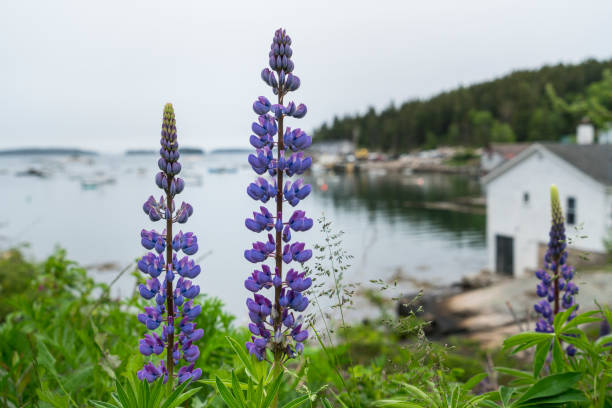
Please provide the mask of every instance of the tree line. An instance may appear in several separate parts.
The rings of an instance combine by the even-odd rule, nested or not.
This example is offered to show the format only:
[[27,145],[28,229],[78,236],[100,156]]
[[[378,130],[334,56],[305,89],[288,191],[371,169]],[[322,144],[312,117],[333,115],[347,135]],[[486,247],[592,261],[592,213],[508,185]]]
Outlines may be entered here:
[[[586,111],[567,108],[584,100],[584,94],[593,93],[594,84],[604,80],[604,70],[612,70],[612,59],[603,61],[590,59],[578,64],[559,64],[534,70],[519,70],[497,79],[445,92],[425,100],[416,99],[408,101],[397,108],[393,103],[379,113],[371,106],[366,113],[335,118],[329,123],[325,123],[314,131],[314,139],[319,140],[354,140],[359,147],[392,152],[401,152],[420,147],[431,148],[441,145],[459,145],[480,146],[496,142],[516,142],[557,140],[564,135],[574,134],[576,126]],[[605,108],[612,109],[612,98],[606,98],[602,102]]]

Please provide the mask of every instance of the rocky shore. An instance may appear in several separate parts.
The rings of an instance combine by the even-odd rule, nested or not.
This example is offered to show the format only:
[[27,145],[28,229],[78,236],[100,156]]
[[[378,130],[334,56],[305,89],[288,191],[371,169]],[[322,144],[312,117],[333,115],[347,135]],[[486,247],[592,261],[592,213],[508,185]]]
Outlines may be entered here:
[[[432,338],[442,338],[454,335],[461,335],[477,341],[485,348],[492,348],[500,346],[505,338],[522,331],[533,330],[535,325],[535,313],[532,305],[539,299],[536,294],[536,279],[530,276],[519,278],[501,278],[491,274],[482,274],[475,278],[465,280],[462,284],[447,288],[427,292],[418,300],[423,309],[422,317],[431,322],[428,335]],[[602,305],[609,304],[612,294],[612,270],[601,270],[578,274],[576,281],[580,288],[577,300],[581,311],[597,309],[596,301]],[[403,302],[415,296],[408,296],[398,304],[398,314],[405,315],[409,312]]]

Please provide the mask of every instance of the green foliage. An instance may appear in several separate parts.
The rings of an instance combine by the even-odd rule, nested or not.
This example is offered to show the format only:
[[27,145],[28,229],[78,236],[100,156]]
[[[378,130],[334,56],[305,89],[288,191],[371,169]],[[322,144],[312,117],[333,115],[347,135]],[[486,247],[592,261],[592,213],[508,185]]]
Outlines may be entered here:
[[[528,373],[501,368],[499,371],[516,377],[513,388],[509,388],[504,391],[508,400],[513,396],[517,396],[516,401],[511,405],[500,406],[534,406],[528,404],[527,400],[536,399],[541,406],[564,406],[559,404],[571,401],[578,406],[601,408],[612,405],[612,363],[610,356],[612,336],[608,335],[592,341],[578,325],[598,322],[604,319],[612,322],[612,312],[607,308],[583,313],[568,321],[569,317],[575,307],[554,316],[553,333],[521,333],[505,340],[503,348],[512,350],[513,353],[534,348],[533,371],[530,376]],[[578,351],[575,357],[568,357],[563,348],[563,344],[573,344]],[[497,396],[502,397],[501,388]],[[525,391],[526,385],[531,387]]]
[[0,299],[4,299],[0,303],[0,324],[4,321],[7,315],[19,307],[17,300],[19,295],[23,294],[25,289],[29,287],[29,284],[33,278],[35,273],[35,267],[24,259],[22,253],[16,249],[11,249],[0,254]]
[[569,114],[576,123],[586,117],[599,129],[608,129],[612,124],[612,72],[609,68],[603,71],[602,79],[589,85],[584,93],[569,102],[558,96],[554,86],[551,84],[547,85],[546,91],[554,107],[558,112]]
[[[14,310],[0,326],[0,405],[10,407],[78,407],[85,406],[89,400],[103,398],[115,390],[115,382],[124,376],[129,377],[142,367],[144,359],[138,352],[138,342],[145,330],[135,317],[141,301],[136,294],[125,301],[112,299],[109,286],[96,283],[87,275],[86,271],[67,259],[63,251],[59,251],[39,265],[13,263],[16,270],[32,268],[34,277],[22,287],[22,292],[12,294],[11,303]],[[235,332],[232,326],[233,317],[222,312],[222,303],[217,299],[201,295],[197,300],[202,306],[202,312],[196,321],[206,334],[198,343],[201,353],[197,366],[207,375],[217,372],[220,368],[233,363],[233,352],[224,339],[228,334],[245,339],[245,332]],[[200,390],[197,395],[204,399],[210,394],[210,390]],[[11,258],[23,261],[18,255]]]
[[[267,377],[267,381],[261,381],[256,384],[250,376],[247,383],[240,382],[232,370],[232,376],[231,383],[227,384],[218,377],[215,377],[215,384],[217,391],[221,396],[226,405],[230,408],[267,408],[271,407],[275,398],[278,398],[279,391],[283,382],[283,375],[282,371],[277,377],[273,376],[271,370]],[[309,395],[303,395],[292,400],[287,403],[282,405],[282,408],[296,408],[311,400]]]
[[486,399],[485,395],[477,396],[470,395],[470,391],[474,386],[485,378],[487,374],[480,374],[468,380],[465,384],[453,383],[449,384],[441,383],[436,384],[428,382],[429,392],[425,392],[413,385],[405,383],[400,383],[401,387],[407,394],[406,398],[401,398],[377,401],[375,405],[383,407],[412,408],[465,408],[477,406],[482,401]]
[[[576,65],[560,64],[530,71],[518,71],[494,80],[442,93],[427,100],[411,100],[397,107],[392,105],[378,113],[371,107],[365,114],[336,118],[315,130],[314,135],[317,140],[354,140],[356,135],[358,145],[372,150],[395,151],[407,151],[414,148],[433,145],[432,135],[436,136],[437,144],[444,140],[445,144],[478,146],[491,142],[557,140],[563,135],[573,133],[577,124],[586,111],[595,123],[610,121],[608,114],[611,106],[610,86],[612,80],[603,74],[605,69],[612,69],[612,60],[598,62],[592,59]],[[566,103],[577,113],[571,113],[550,102],[546,89],[548,83]],[[585,93],[585,97],[578,96]]]
[[175,408],[190,398],[200,390],[200,388],[192,388],[188,390],[189,382],[185,382],[177,387],[170,394],[166,396],[166,388],[161,381],[157,381],[151,385],[132,376],[124,387],[117,380],[116,384],[116,392],[112,393],[113,403],[93,400],[89,401],[91,406],[97,408]]
[[[580,373],[570,372],[557,374],[546,377],[523,389],[520,389],[502,386],[499,390],[485,395],[488,398],[481,404],[486,407],[516,408],[531,407],[561,407],[588,401],[582,392],[573,387],[580,378]],[[492,401],[495,400],[500,404]]]
[[[11,255],[17,270],[33,270],[31,281],[11,297],[13,311],[0,326],[0,405],[8,407],[69,408],[91,406],[99,408],[164,407],[296,408],[301,407],[454,407],[583,407],[604,408],[612,406],[612,334],[597,339],[587,327],[605,319],[612,323],[612,312],[606,307],[576,315],[568,321],[572,308],[555,316],[553,333],[521,333],[505,340],[505,352],[530,356],[517,359],[502,352],[487,352],[466,340],[446,339],[456,347],[447,347],[428,340],[423,333],[428,324],[418,317],[422,311],[415,300],[403,301],[408,316],[398,318],[389,314],[389,303],[381,296],[372,296],[381,316],[353,326],[343,319],[357,290],[365,292],[364,288],[345,285],[342,280],[352,258],[342,247],[342,232],[333,232],[330,222],[323,217],[320,221],[324,241],[315,247],[313,302],[317,312],[309,318],[318,347],[306,347],[303,358],[290,361],[280,369],[249,355],[243,345],[249,333],[232,329],[233,317],[223,313],[221,301],[203,295],[198,298],[203,310],[197,323],[207,334],[198,344],[202,353],[198,365],[203,371],[203,380],[184,385],[171,392],[158,381],[152,385],[135,380],[134,374],[145,360],[137,351],[138,340],[144,331],[133,312],[142,305],[138,295],[122,301],[112,299],[109,286],[95,283],[82,268],[70,261],[59,251],[40,264],[29,264],[17,254]],[[371,282],[378,290],[393,291],[395,285],[378,280]],[[564,349],[570,343],[578,350],[575,357],[568,357]],[[333,303],[323,306],[322,301]]]
[[[214,379],[200,380],[200,383],[214,386],[217,392],[226,405],[231,408],[265,408],[278,406],[278,401],[288,400],[280,406],[284,408],[296,408],[307,402],[317,399],[317,393],[312,393],[305,387],[306,393],[291,399],[291,395],[295,394],[295,387],[286,387],[288,381],[284,381],[285,372],[290,373],[293,377],[300,378],[300,374],[291,372],[285,367],[279,369],[266,362],[260,362],[253,356],[247,353],[244,346],[230,336],[226,338],[240,363],[237,365],[238,371],[232,370],[228,378],[224,380],[215,374]],[[236,372],[240,373],[243,380],[240,380]]]
[[464,149],[456,151],[448,162],[448,164],[455,165],[464,165],[474,161],[479,158],[472,149]]

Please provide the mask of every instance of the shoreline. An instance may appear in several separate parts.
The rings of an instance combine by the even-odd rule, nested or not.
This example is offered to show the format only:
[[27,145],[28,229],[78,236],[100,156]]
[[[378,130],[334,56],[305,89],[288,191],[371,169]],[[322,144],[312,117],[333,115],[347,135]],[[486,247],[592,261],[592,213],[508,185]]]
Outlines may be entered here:
[[[431,291],[425,292],[417,304],[423,307],[423,313],[419,316],[431,323],[427,334],[430,338],[438,340],[457,335],[478,342],[482,347],[490,349],[499,347],[508,336],[524,331],[533,330],[535,326],[536,316],[532,306],[540,299],[536,293],[536,277],[528,276],[517,278],[503,278],[490,273],[481,274],[471,278],[467,278],[461,283]],[[576,297],[581,312],[598,309],[597,304],[606,305],[612,294],[612,271],[602,265],[599,269],[580,273],[575,277],[580,290]],[[416,294],[405,296],[397,303],[397,315],[406,316],[414,306],[406,306],[406,302],[414,298]],[[592,299],[590,303],[580,302],[586,299]]]

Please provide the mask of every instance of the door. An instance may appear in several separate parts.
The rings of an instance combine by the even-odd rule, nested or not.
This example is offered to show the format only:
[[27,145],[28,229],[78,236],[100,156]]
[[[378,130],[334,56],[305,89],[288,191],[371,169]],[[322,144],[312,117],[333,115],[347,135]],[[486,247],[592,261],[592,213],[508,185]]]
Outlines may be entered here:
[[512,276],[513,274],[513,238],[508,236],[496,235],[496,272],[502,274]]

